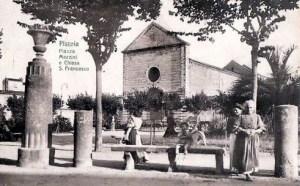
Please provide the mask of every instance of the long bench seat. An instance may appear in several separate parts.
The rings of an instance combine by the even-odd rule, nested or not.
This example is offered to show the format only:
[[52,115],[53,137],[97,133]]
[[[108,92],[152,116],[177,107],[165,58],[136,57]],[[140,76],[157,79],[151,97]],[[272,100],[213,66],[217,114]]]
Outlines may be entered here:
[[[111,151],[122,151],[127,152],[136,151],[157,152],[166,152],[168,153],[169,165],[168,171],[170,172],[179,170],[177,169],[176,154],[176,150],[174,146],[166,146],[144,145],[123,145],[119,144],[121,145],[115,145],[111,146]],[[224,148],[218,147],[210,147],[204,146],[206,147],[193,147],[188,149],[188,153],[205,154],[213,154],[215,155],[216,165],[216,173],[221,175],[224,171],[224,163],[223,159],[225,151]],[[130,170],[134,169],[135,166],[134,161],[130,153],[127,153],[127,155],[125,158],[126,167],[125,168],[126,170]]]

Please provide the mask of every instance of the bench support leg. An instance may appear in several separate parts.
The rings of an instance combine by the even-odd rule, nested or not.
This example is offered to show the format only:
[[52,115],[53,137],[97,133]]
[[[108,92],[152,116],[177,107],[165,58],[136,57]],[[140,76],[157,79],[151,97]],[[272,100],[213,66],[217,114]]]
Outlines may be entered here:
[[135,169],[135,165],[134,160],[130,152],[125,152],[125,170],[133,170]]
[[216,163],[216,174],[220,174],[224,173],[224,168],[223,157],[224,157],[222,153],[218,153],[215,155]]
[[174,172],[178,170],[176,160],[176,149],[174,148],[168,149],[168,155],[169,163],[168,172]]

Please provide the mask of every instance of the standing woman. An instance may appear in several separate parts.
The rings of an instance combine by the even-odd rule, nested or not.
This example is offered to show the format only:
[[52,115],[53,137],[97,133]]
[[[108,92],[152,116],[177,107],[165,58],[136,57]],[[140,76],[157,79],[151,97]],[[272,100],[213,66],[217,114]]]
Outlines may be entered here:
[[229,117],[227,124],[227,129],[226,129],[229,135],[229,141],[230,159],[230,170],[233,174],[234,173],[236,172],[236,168],[233,165],[233,155],[235,147],[236,140],[236,136],[237,132],[236,127],[234,130],[234,126],[238,125],[238,122],[240,122],[240,117],[244,108],[243,107],[243,106],[237,103],[234,107],[232,111],[232,115],[233,116]]
[[[125,132],[125,136],[123,141],[128,145],[142,145],[141,137],[139,133],[139,130],[143,122],[141,116],[142,116],[142,112],[140,111],[134,111],[130,116],[128,120],[127,128]],[[146,153],[143,151],[133,151],[135,152],[130,152],[135,163],[142,163],[148,161],[148,159]],[[127,153],[126,151],[125,155]]]
[[265,128],[260,116],[255,113],[255,104],[253,100],[249,100],[245,102],[245,114],[241,114],[240,121],[235,123],[234,130],[237,131],[235,147],[233,158],[233,166],[237,169],[239,173],[242,173],[246,175],[246,181],[252,181],[250,174],[257,170],[259,165],[258,161],[259,141],[259,134],[265,131]]

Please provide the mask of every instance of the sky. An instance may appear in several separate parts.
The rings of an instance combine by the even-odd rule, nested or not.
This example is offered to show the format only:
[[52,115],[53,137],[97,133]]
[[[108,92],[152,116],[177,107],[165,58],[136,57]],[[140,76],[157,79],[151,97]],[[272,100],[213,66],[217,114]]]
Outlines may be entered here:
[[[51,43],[47,45],[47,50],[44,56],[51,65],[52,69],[53,87],[53,92],[60,95],[65,99],[69,96],[73,96],[80,93],[86,93],[95,97],[95,84],[96,80],[95,67],[93,60],[90,54],[86,51],[88,47],[86,43],[82,38],[86,33],[85,26],[77,25],[66,26],[68,33],[59,38],[56,43]],[[0,82],[6,77],[13,78],[25,78],[26,67],[28,62],[34,58],[33,43],[32,37],[26,33],[28,31],[17,24],[17,20],[28,24],[41,23],[37,20],[30,20],[31,16],[21,13],[20,6],[10,1],[4,0],[0,0],[0,29],[3,29],[4,35],[2,38],[3,43],[0,45],[3,57],[0,60]],[[234,60],[239,63],[251,66],[250,47],[244,43],[241,43],[239,36],[234,32],[229,30],[224,34],[219,34],[215,35],[215,42],[200,42],[194,37],[180,37],[184,40],[190,43],[189,49],[190,53],[190,58],[212,65],[222,68],[230,61]],[[121,52],[151,23],[149,22],[136,21],[134,18],[130,18],[123,27],[131,27],[130,31],[125,32],[117,39],[116,43],[118,50],[112,54],[108,62],[104,65],[103,76],[103,92],[119,95],[122,95],[122,88],[123,56]],[[289,64],[294,71],[300,64],[300,10],[291,12],[287,13],[287,20],[279,25],[279,29],[274,33],[270,37],[266,44],[272,44],[286,49],[293,44],[297,45],[298,49],[290,57]],[[66,49],[59,45],[60,41],[71,42],[75,41],[79,43],[78,47],[68,48],[74,50],[81,67],[89,68],[89,71],[59,71],[59,49]],[[171,1],[163,1],[160,16],[154,21],[169,30],[180,31],[192,31],[198,29],[197,25],[183,23],[177,18],[169,15],[168,11],[172,6]],[[270,75],[270,68],[266,62],[261,62],[258,67],[259,74]],[[2,90],[2,82],[0,88]]]

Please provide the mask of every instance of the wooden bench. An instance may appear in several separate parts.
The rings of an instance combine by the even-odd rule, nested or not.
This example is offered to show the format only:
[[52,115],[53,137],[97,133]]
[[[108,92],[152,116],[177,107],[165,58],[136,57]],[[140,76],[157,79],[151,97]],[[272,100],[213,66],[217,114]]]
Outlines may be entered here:
[[[168,172],[178,171],[177,164],[176,151],[175,147],[167,146],[141,145],[143,146],[131,145],[114,145],[116,146],[111,146],[111,151],[122,151],[127,152],[136,151],[157,152],[166,152],[168,153],[169,165]],[[196,148],[192,148],[188,149],[188,153],[207,154],[213,154],[215,155],[216,165],[216,173],[221,175],[224,171],[224,163],[223,159],[225,151],[223,148],[219,147],[198,147]],[[131,170],[135,168],[134,160],[133,159],[130,153],[126,153],[125,156],[125,160],[124,160],[126,165],[125,170]]]

